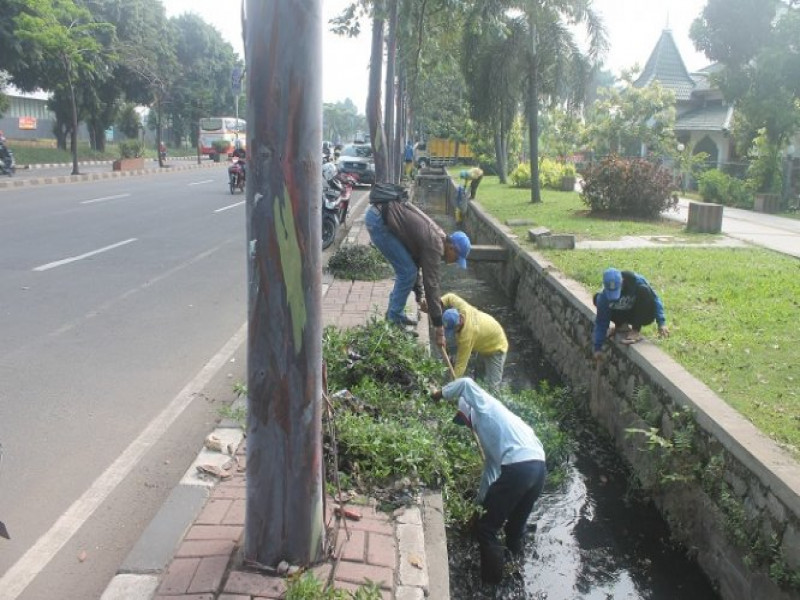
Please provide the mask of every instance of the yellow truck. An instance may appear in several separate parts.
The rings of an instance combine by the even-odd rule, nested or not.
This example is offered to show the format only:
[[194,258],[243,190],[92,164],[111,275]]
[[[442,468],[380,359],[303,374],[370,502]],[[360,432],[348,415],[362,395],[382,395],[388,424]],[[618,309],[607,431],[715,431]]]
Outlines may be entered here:
[[418,142],[414,148],[414,163],[419,168],[424,168],[430,166],[440,166],[462,162],[472,162],[475,157],[468,143],[444,138],[438,138],[434,137],[429,139],[425,142]]

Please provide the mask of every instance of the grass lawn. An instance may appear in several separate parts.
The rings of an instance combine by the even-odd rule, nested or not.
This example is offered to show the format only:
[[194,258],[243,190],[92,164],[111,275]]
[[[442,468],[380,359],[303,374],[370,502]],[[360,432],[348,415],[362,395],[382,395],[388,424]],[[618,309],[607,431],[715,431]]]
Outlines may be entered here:
[[[658,248],[614,250],[540,251],[566,275],[585,285],[588,291],[600,290],[602,271],[609,266],[638,271],[645,276],[662,297],[671,334],[668,340],[656,340],[654,326],[644,329],[645,334],[775,441],[800,456],[800,260],[759,248],[695,248],[663,246]],[[683,225],[672,221],[645,222],[591,217],[585,210],[577,193],[542,190],[543,203],[533,205],[529,201],[531,191],[500,185],[496,177],[484,177],[477,194],[477,201],[501,222],[511,219],[530,219],[556,233],[572,233],[583,239],[613,240],[625,235],[677,235],[690,238],[695,235],[684,232]],[[527,239],[527,226],[513,228],[522,241]]]

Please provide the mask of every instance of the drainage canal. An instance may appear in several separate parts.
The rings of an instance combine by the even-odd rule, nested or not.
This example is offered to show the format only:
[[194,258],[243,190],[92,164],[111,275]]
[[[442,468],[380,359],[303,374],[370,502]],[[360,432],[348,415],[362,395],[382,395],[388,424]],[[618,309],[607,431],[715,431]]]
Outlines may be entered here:
[[[616,454],[610,441],[587,416],[577,408],[565,426],[577,440],[577,451],[570,464],[565,482],[559,489],[548,489],[538,501],[530,520],[524,564],[498,586],[485,586],[480,582],[478,553],[474,541],[448,533],[451,597],[456,600],[486,598],[556,600],[600,599],[605,600],[715,600],[719,597],[699,567],[687,557],[687,549],[671,544],[666,524],[651,504],[637,494],[629,473]],[[492,315],[504,326],[510,346],[503,379],[514,389],[535,386],[544,381],[554,386],[562,385],[556,370],[546,363],[536,343],[497,288],[455,268],[445,268],[443,276],[443,291],[456,293],[475,306]],[[452,223],[446,223],[447,231],[454,229]]]

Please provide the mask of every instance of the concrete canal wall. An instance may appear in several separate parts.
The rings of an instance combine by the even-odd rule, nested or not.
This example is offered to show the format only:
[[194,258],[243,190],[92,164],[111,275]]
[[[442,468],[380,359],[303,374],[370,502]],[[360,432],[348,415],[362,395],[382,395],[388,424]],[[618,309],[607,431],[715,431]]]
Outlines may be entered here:
[[[610,342],[606,360],[597,369],[592,358],[591,337],[595,312],[590,294],[579,284],[561,275],[542,255],[522,248],[514,234],[473,202],[465,213],[462,228],[468,232],[474,244],[504,248],[504,262],[472,261],[480,277],[498,284],[541,347],[546,357],[609,435],[641,484],[647,490],[670,525],[675,538],[682,542],[726,599],[785,600],[800,598],[800,464],[656,346],[646,341],[630,347]],[[453,215],[456,193],[454,183],[445,176],[422,176],[417,180],[415,200],[423,206],[442,205]]]

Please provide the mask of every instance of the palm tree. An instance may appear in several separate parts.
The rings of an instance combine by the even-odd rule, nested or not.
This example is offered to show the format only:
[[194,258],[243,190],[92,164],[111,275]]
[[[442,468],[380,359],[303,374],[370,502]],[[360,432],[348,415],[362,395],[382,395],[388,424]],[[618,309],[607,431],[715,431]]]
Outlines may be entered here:
[[[542,91],[554,101],[570,92],[574,99],[583,93],[590,70],[589,63],[597,61],[607,47],[605,32],[600,16],[592,9],[592,0],[531,0],[527,2],[515,3],[517,8],[526,12],[530,30],[530,73],[528,103],[529,136],[530,142],[531,202],[541,202],[538,172],[538,113]],[[586,56],[580,51],[573,32],[574,25],[584,25],[589,44]],[[561,81],[571,82],[567,89],[560,88]],[[570,73],[570,77],[561,77]]]

